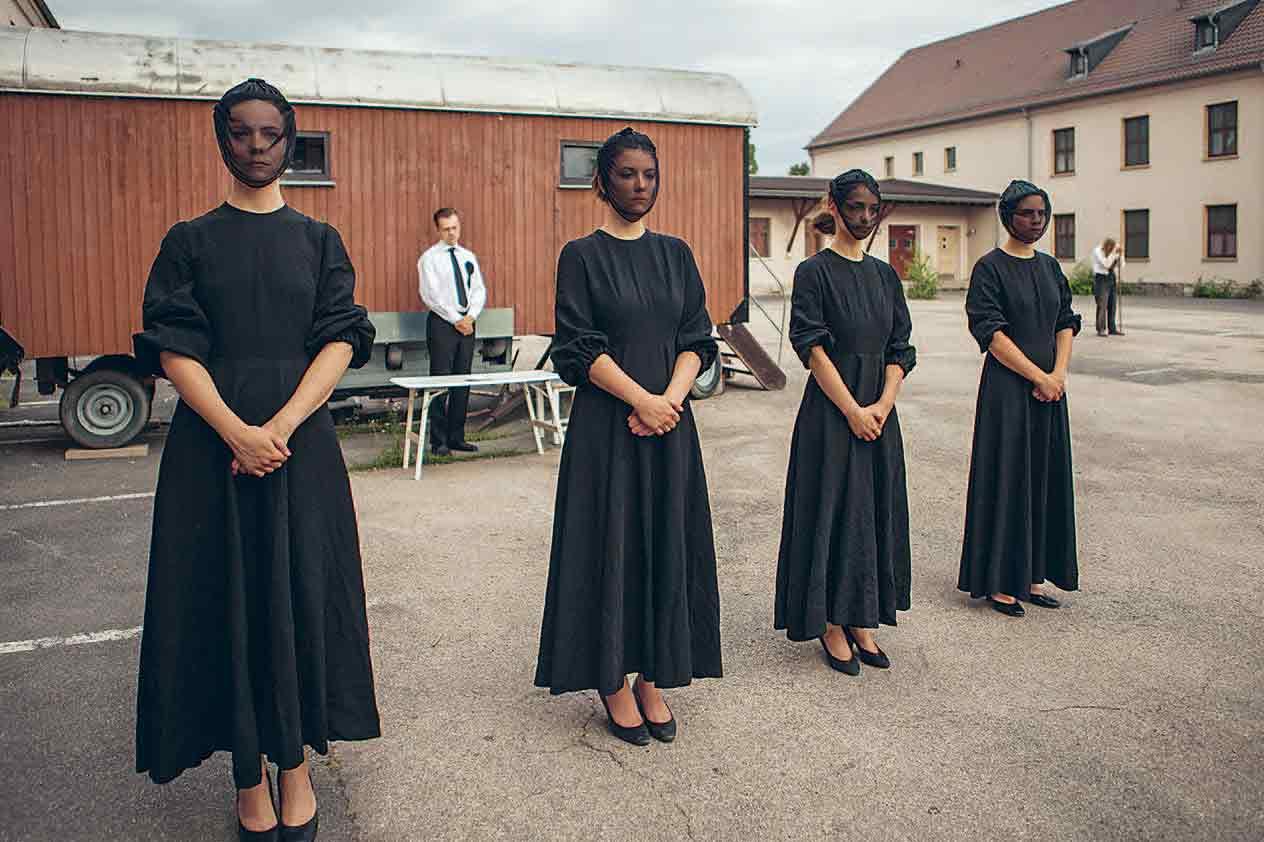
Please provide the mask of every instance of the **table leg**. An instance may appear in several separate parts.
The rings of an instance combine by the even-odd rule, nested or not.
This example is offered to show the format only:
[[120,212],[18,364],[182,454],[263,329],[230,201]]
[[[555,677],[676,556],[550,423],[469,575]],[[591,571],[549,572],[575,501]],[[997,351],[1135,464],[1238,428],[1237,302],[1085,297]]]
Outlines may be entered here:
[[538,389],[534,384],[527,383],[523,385],[532,432],[535,440],[537,452],[540,456],[544,453],[543,436],[538,424],[540,414],[537,410],[536,401]]
[[421,476],[425,450],[425,446],[428,423],[429,408],[432,401],[437,397],[447,391],[446,389],[437,389],[423,391],[421,417],[418,435],[417,454],[414,479],[419,480]]
[[561,395],[550,382],[547,389],[554,427],[554,442],[560,447],[564,445],[564,437],[561,418],[560,403],[561,405]]
[[412,428],[414,417],[414,408],[416,391],[413,389],[408,389],[408,397],[403,458],[403,467],[406,471],[409,466],[411,443]]

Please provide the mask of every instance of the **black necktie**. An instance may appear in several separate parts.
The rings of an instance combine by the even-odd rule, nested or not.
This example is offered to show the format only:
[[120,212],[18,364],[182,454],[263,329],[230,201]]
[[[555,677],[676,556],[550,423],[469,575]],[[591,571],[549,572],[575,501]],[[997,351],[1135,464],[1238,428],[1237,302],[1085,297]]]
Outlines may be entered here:
[[455,252],[455,247],[450,247],[449,252],[456,286],[458,303],[459,308],[462,313],[466,312],[468,308],[468,300],[461,272]]

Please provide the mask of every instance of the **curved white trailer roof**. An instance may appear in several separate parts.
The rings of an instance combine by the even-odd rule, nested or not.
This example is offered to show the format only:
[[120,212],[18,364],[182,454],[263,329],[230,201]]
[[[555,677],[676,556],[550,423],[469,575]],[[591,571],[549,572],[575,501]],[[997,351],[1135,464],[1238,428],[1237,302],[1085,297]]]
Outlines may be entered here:
[[7,27],[0,30],[0,91],[213,100],[235,84],[250,76],[267,79],[297,103],[586,117],[630,118],[672,122],[751,126],[758,122],[753,100],[739,82],[730,75],[675,70],[553,63],[529,60],[326,48]]

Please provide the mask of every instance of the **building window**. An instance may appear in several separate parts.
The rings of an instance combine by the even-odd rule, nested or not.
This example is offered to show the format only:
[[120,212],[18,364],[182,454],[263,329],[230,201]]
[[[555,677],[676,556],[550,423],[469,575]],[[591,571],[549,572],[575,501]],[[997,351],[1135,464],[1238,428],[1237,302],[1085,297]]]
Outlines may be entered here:
[[956,170],[957,164],[957,151],[955,146],[945,148],[944,152],[945,156],[945,172],[951,172]]
[[1054,214],[1054,227],[1055,241],[1054,245],[1055,257],[1060,260],[1075,260],[1075,218],[1074,214]]
[[565,187],[591,187],[596,168],[597,153],[602,143],[597,142],[572,141],[562,141],[560,156],[560,178],[559,185]]
[[283,184],[291,184],[318,183],[327,184],[331,182],[329,146],[329,132],[297,132],[295,139],[295,148],[291,163],[281,179]]
[[1124,254],[1127,259],[1136,260],[1142,260],[1149,259],[1149,212],[1148,209],[1124,211]]
[[1128,167],[1149,165],[1150,161],[1149,156],[1149,120],[1148,115],[1124,119],[1124,164]]
[[1237,220],[1236,205],[1215,205],[1206,207],[1207,248],[1206,252],[1207,258],[1226,259],[1233,259],[1237,258],[1236,242]]
[[1210,19],[1203,19],[1196,22],[1195,43],[1195,50],[1198,51],[1208,49],[1214,49],[1217,45],[1217,25]]
[[913,154],[912,163],[913,175],[918,176],[923,174],[923,152],[915,152]]
[[884,159],[884,170],[886,179],[894,177],[894,156],[886,156]]
[[1077,50],[1071,53],[1070,60],[1070,69],[1069,78],[1073,79],[1086,76],[1088,72],[1088,55],[1082,50]]
[[766,258],[770,257],[770,218],[750,218],[749,223],[750,244],[756,256]]
[[1070,174],[1075,172],[1075,141],[1074,128],[1058,129],[1053,132],[1054,154],[1054,174]]
[[1207,155],[1212,158],[1238,155],[1237,133],[1238,123],[1238,103],[1235,101],[1207,106]]

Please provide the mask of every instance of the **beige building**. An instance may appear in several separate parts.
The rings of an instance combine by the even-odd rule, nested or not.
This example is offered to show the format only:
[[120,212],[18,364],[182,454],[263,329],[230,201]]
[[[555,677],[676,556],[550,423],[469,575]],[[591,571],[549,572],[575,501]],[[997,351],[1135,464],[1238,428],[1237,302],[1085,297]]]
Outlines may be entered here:
[[[909,51],[808,145],[814,175],[827,177],[857,166],[879,177],[998,192],[1013,178],[1026,178],[1050,191],[1055,218],[1039,247],[1058,256],[1067,272],[1107,235],[1125,243],[1128,260],[1127,281],[1188,289],[1199,277],[1229,279],[1241,285],[1264,277],[1264,2],[1206,2],[1080,0]],[[930,231],[940,220],[917,215],[919,249],[937,248]],[[974,236],[992,237],[993,228],[979,225]],[[987,250],[972,242],[966,252],[975,257]]]
[[[894,208],[875,234],[869,251],[892,264],[902,276],[920,248],[930,256],[944,288],[961,287],[967,282],[971,265],[995,244],[997,235],[996,193],[901,179],[878,179],[883,199]],[[750,281],[752,293],[776,292],[779,283],[789,290],[798,262],[822,249],[828,241],[811,224],[821,211],[819,206],[828,188],[829,178],[806,176],[763,177],[749,177]]]
[[0,23],[9,26],[60,28],[55,18],[43,0],[0,0]]

